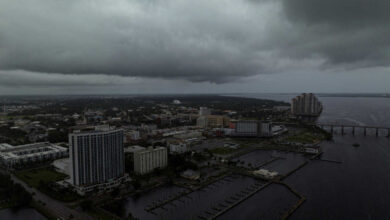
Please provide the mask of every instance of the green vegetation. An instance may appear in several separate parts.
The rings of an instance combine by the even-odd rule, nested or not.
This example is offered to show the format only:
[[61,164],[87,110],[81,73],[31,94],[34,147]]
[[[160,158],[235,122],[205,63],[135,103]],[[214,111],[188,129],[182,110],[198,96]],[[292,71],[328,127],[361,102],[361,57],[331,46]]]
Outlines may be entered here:
[[52,168],[48,167],[44,167],[46,168],[42,168],[30,170],[25,170],[16,172],[15,175],[20,179],[32,187],[37,188],[43,183],[47,183],[45,184],[56,182],[64,179],[68,176],[67,175],[57,172]]
[[78,195],[69,189],[60,187],[54,183],[66,179],[67,175],[57,172],[53,168],[49,167],[44,167],[46,168],[41,168],[37,169],[20,171],[16,172],[15,175],[30,186],[36,188],[42,192],[53,198],[61,201],[68,202],[74,201],[80,198]]
[[175,155],[169,155],[169,160],[168,169],[169,169],[175,172],[174,173],[178,175],[183,171],[188,170],[186,169],[198,170],[198,166],[194,163],[191,161],[191,157],[189,153],[185,153],[187,154]]
[[93,203],[92,202],[90,199],[86,199],[84,200],[80,203],[80,207],[81,207],[83,211],[86,211],[92,208]]
[[17,129],[11,129],[12,124],[8,125],[10,126],[4,126],[0,127],[0,143],[3,142],[8,143],[14,145],[25,144],[29,143],[27,135],[27,133],[21,130]]
[[48,141],[52,143],[65,142],[69,141],[68,140],[68,133],[65,129],[65,131],[55,130],[54,131],[50,131],[48,134]]
[[104,209],[108,210],[109,212],[113,213],[118,216],[124,216],[125,214],[125,210],[123,205],[121,204],[123,204],[123,200],[116,200],[110,203],[105,206],[104,205]]
[[87,210],[86,211],[87,214],[91,216],[95,219],[100,220],[106,220],[121,219],[113,214],[111,214],[107,211],[102,210],[101,208],[96,208],[92,207]]
[[320,142],[324,140],[329,140],[328,133],[321,130],[322,129],[314,128],[306,128],[301,132],[297,134],[292,135],[285,138],[284,137],[284,141],[297,143],[308,144],[312,144]]
[[279,144],[270,144],[268,145],[263,145],[257,148],[257,149],[266,150],[276,150],[280,151],[295,152],[302,152],[302,147],[300,146],[285,145]]
[[321,128],[317,127],[313,128],[316,130],[314,131],[321,133],[323,135],[324,139],[329,141],[333,139],[333,137],[332,133],[329,132]]
[[304,144],[312,144],[320,142],[326,140],[332,140],[332,134],[316,126],[303,126],[303,130],[300,132],[296,134],[285,137],[283,140],[284,141],[288,142],[292,142]]
[[32,201],[30,204],[30,206],[37,210],[37,211],[43,215],[49,220],[56,220],[59,219],[48,210],[44,206],[44,205],[40,203],[40,201],[37,202],[33,200]]
[[4,209],[11,208],[13,207],[13,203],[10,202],[6,200],[5,201],[1,201],[0,204],[0,210]]
[[315,143],[320,141],[323,140],[323,136],[318,134],[315,134],[311,132],[302,132],[302,133],[291,136],[286,137],[285,140],[285,141],[298,143],[309,144]]
[[32,199],[32,197],[22,186],[18,184],[14,184],[12,180],[11,181],[10,176],[6,175],[0,174],[0,202],[0,209],[6,208],[15,207],[25,206],[29,204]]

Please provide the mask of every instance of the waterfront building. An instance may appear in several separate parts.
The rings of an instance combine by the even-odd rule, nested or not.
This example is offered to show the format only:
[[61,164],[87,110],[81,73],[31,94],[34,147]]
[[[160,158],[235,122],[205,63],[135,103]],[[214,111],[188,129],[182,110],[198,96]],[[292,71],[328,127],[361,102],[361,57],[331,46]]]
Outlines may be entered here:
[[79,192],[84,192],[93,189],[95,185],[104,184],[111,185],[112,182],[124,176],[124,161],[123,138],[123,130],[116,130],[102,127],[92,131],[76,131],[69,135],[70,163],[71,184],[74,185]]
[[41,161],[54,159],[64,157],[68,155],[68,151],[67,148],[62,147],[58,145],[47,142],[39,142],[41,143],[36,143],[23,145],[13,146],[9,144],[0,144],[0,163],[8,168],[12,168],[16,165]]
[[152,172],[154,169],[159,168],[163,168],[167,166],[168,159],[167,156],[167,148],[163,147],[151,147],[143,149],[134,152],[134,169],[135,173],[140,174],[144,174]]
[[238,121],[231,122],[235,124],[233,127],[234,127],[234,131],[232,132],[232,136],[251,137],[268,137],[272,136],[273,132],[272,131],[272,124],[268,122],[263,122],[255,120],[238,120]]
[[296,116],[318,116],[322,111],[322,104],[314,94],[310,93],[304,93],[292,99],[291,106],[291,113]]
[[191,180],[198,180],[200,177],[200,173],[196,171],[189,169],[184,171],[179,175],[183,178]]
[[266,169],[258,169],[260,170],[256,170],[252,172],[255,176],[259,176],[268,180],[273,179],[279,175],[279,173],[274,171],[270,171]]

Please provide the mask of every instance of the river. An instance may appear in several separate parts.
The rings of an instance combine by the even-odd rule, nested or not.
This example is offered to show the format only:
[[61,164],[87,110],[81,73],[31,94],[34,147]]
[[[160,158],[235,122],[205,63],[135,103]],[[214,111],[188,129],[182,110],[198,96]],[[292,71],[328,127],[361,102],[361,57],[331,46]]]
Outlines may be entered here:
[[[285,181],[307,197],[307,201],[292,215],[291,219],[390,219],[390,139],[383,136],[376,138],[372,130],[367,137],[361,135],[353,136],[349,134],[344,136],[334,135],[334,142],[323,143],[321,147],[324,151],[322,158],[341,161],[341,164],[318,161],[314,161],[289,177]],[[324,106],[324,110],[318,121],[323,122],[341,122],[352,124],[386,126],[390,127],[390,99],[377,97],[319,97]],[[249,97],[262,98],[268,98],[278,100],[289,101],[294,95],[253,95]],[[352,143],[360,143],[360,148],[353,147]]]
[[[284,180],[289,185],[308,199],[290,217],[295,220],[308,219],[390,219],[390,139],[382,135],[376,138],[372,131],[368,132],[368,136],[363,136],[359,130],[356,136],[349,134],[341,136],[340,131],[336,131],[334,141],[321,143],[324,153],[321,158],[338,162],[338,163],[316,160],[310,161],[307,165]],[[146,214],[144,208],[156,198],[169,194],[167,189],[157,189],[138,199],[129,198],[124,204],[127,213],[131,212],[138,217],[161,219],[197,219],[199,213],[203,216],[230,196],[234,192],[249,184],[253,184],[249,178],[235,178],[225,182],[216,182],[217,186],[203,192],[193,193],[181,201],[176,201],[164,207],[154,215]],[[322,122],[336,122],[360,125],[390,126],[390,99],[377,97],[328,97],[323,95],[318,98],[325,106],[321,116],[318,120]],[[298,198],[285,188],[279,185],[272,184],[224,214],[217,219],[279,219],[284,212],[297,202]],[[300,164],[304,159],[300,155],[281,155],[284,159],[274,162],[267,166],[280,172],[287,172]],[[237,96],[276,100],[289,102],[295,95],[291,94],[241,94]],[[250,161],[256,165],[269,159],[269,155],[276,152],[259,151],[246,156],[241,156],[241,160],[252,160],[255,156],[257,161]],[[353,143],[359,143],[361,147],[353,147]]]

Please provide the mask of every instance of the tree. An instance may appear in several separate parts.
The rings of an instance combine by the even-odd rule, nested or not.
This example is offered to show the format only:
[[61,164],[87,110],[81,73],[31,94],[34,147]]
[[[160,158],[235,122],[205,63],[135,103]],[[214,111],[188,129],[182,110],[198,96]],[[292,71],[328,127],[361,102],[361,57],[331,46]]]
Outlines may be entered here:
[[84,200],[80,203],[80,206],[84,212],[85,211],[88,210],[92,208],[92,201],[88,199]]
[[65,131],[60,131],[56,130],[54,131],[50,131],[48,134],[48,141],[52,143],[65,142],[68,140],[68,133]]
[[129,213],[127,217],[127,220],[136,220],[139,219],[135,217],[131,214],[133,213]]
[[132,183],[132,185],[133,185],[135,189],[139,189],[141,186],[141,184],[139,180],[138,179],[134,179]]
[[115,187],[115,189],[111,191],[111,196],[114,197],[118,196],[120,194],[120,190],[118,186],[116,189]]

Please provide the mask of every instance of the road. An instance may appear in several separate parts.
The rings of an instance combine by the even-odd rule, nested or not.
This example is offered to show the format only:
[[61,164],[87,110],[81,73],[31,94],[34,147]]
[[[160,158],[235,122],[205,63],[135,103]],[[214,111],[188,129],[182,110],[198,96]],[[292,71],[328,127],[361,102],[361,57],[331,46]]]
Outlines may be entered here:
[[72,219],[92,220],[95,219],[86,214],[76,210],[70,208],[64,203],[56,200],[46,195],[35,189],[30,187],[25,183],[12,174],[11,173],[11,178],[14,182],[19,184],[25,188],[27,192],[34,194],[33,196],[34,200],[39,201],[43,201],[41,202],[45,203],[45,208],[49,210],[49,212],[56,216],[56,217],[64,219],[71,219],[69,218],[72,214],[73,218]]

